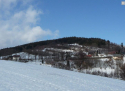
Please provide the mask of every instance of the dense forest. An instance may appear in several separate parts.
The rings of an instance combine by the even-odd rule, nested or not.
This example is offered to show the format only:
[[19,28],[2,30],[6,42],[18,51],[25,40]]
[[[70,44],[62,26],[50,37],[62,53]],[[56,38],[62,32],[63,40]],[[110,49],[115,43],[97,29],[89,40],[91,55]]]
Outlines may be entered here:
[[93,46],[101,48],[108,48],[111,46],[109,45],[115,46],[116,49],[116,46],[118,50],[118,45],[110,42],[109,40],[106,40],[98,38],[92,38],[76,37],[65,37],[63,38],[62,38],[50,40],[35,42],[22,45],[17,46],[15,47],[5,48],[0,50],[0,56],[11,55],[13,53],[23,52],[23,51],[27,50],[36,49],[40,49],[48,47],[56,47],[57,44],[65,45],[66,44],[79,43],[77,44],[88,46]]

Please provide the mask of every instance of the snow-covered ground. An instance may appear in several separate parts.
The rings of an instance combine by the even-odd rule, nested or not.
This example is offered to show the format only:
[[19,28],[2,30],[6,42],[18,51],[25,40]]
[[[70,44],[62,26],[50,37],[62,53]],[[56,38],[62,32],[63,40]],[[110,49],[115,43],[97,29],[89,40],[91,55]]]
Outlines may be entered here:
[[0,60],[0,91],[124,91],[125,89],[125,85],[124,87],[125,81],[103,77],[91,75],[81,73],[65,70],[58,69],[54,68],[44,65],[38,65],[30,63],[23,63],[10,61]]

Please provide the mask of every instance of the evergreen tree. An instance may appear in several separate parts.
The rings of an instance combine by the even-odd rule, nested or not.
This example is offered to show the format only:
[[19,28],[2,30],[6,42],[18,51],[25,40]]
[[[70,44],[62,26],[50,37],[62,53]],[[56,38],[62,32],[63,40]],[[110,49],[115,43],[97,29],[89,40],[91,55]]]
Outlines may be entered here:
[[123,43],[121,43],[121,48],[123,48]]

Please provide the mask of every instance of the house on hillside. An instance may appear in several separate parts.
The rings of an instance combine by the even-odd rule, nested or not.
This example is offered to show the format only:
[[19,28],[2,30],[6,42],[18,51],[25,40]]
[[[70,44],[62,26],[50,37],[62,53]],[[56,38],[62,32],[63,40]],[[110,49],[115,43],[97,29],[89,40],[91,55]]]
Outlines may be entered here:
[[12,58],[12,60],[19,61],[20,59],[20,55],[13,55]]
[[12,60],[19,61],[20,59],[20,55],[13,55],[11,56],[6,57],[8,58],[4,58],[4,60]]
[[116,51],[112,51],[107,54],[116,54]]
[[113,59],[116,60],[123,60],[123,55],[119,54],[113,54]]
[[90,54],[88,55],[85,56],[87,57],[92,57],[92,55]]
[[98,54],[99,57],[106,57],[106,55],[104,54]]
[[89,50],[88,55],[96,56],[96,51],[90,51]]

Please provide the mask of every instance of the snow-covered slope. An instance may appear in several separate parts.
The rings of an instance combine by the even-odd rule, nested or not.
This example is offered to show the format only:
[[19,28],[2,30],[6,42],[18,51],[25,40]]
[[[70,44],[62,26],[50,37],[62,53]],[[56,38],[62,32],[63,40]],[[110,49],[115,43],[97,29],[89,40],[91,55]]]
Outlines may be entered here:
[[76,72],[64,70],[54,68],[43,65],[37,65],[28,63],[24,63],[9,61],[0,60],[0,91],[124,91],[125,89],[125,85],[124,87],[125,81],[103,77],[90,75]]

